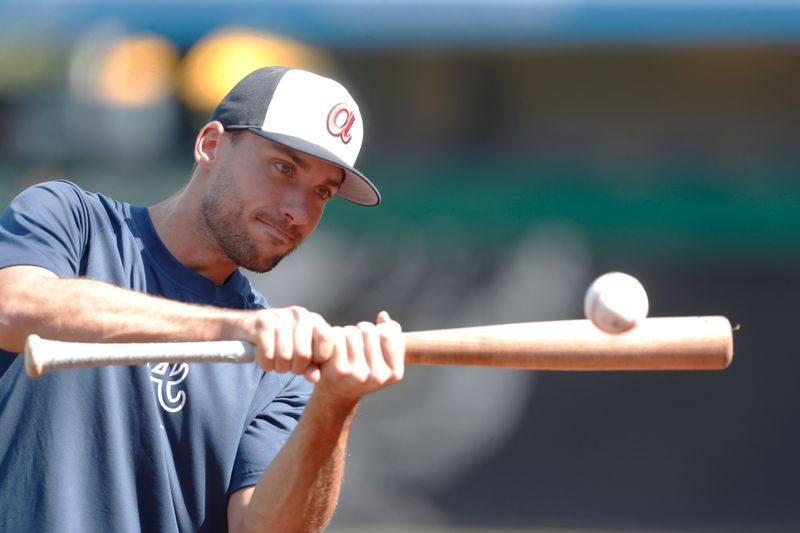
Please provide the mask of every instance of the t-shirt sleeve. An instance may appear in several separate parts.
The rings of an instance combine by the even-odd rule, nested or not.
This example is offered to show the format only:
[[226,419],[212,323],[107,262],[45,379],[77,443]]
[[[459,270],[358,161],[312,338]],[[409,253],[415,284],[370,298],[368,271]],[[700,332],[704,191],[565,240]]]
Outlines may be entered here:
[[313,390],[313,385],[302,377],[289,374],[267,373],[261,385],[265,392],[279,380],[287,382],[280,393],[272,398],[264,405],[259,407],[244,431],[237,452],[228,493],[231,494],[242,488],[256,484],[264,471],[280,451],[298,422]]
[[0,268],[16,265],[31,265],[45,268],[63,277],[70,277],[78,274],[84,248],[87,241],[88,214],[81,190],[75,185],[65,181],[52,181],[32,186],[18,195],[0,215]]

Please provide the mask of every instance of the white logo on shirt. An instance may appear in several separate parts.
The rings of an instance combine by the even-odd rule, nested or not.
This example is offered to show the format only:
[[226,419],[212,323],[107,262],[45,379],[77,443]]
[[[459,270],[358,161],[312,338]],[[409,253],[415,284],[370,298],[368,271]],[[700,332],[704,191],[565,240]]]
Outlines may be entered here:
[[179,389],[178,385],[185,380],[188,375],[189,367],[187,363],[169,364],[171,363],[159,363],[151,369],[151,374],[150,379],[158,385],[157,390],[157,394],[159,402],[162,408],[167,411],[173,413],[180,411],[185,404],[186,398],[186,392]]

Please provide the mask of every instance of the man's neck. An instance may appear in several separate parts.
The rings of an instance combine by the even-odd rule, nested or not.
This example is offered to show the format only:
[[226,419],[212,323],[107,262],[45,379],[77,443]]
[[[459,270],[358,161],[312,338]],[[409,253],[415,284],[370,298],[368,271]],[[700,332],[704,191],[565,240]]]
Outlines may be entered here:
[[222,285],[237,268],[217,246],[207,232],[203,231],[204,223],[200,202],[193,199],[188,185],[169,198],[150,207],[148,211],[157,234],[164,245],[172,255],[188,268],[208,278],[218,286]]

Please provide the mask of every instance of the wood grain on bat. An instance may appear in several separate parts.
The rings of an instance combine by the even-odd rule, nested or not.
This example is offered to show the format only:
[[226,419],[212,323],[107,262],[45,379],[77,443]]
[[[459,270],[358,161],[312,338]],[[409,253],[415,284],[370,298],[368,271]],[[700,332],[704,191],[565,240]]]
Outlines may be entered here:
[[545,370],[655,370],[724,369],[730,364],[733,354],[732,328],[727,318],[719,316],[648,318],[631,331],[614,335],[601,332],[587,320],[536,322],[412,332],[406,334],[407,345],[406,360],[409,364],[468,365]]

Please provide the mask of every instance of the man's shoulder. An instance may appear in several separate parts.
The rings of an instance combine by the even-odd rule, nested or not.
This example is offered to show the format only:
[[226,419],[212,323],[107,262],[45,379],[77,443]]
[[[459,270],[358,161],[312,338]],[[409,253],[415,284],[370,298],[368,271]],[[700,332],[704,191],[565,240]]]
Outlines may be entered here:
[[16,199],[19,202],[35,202],[40,205],[53,202],[60,203],[73,203],[85,205],[95,203],[119,203],[103,194],[86,190],[77,184],[67,179],[54,179],[56,180],[43,181],[30,186],[19,194]]
[[30,192],[36,194],[41,194],[46,192],[59,195],[78,195],[80,196],[92,194],[70,180],[64,179],[55,179],[53,180],[43,181],[30,186],[25,192]]

